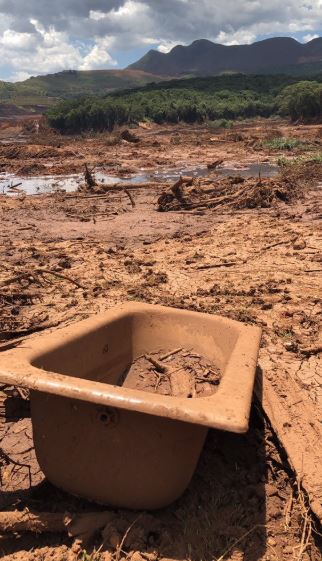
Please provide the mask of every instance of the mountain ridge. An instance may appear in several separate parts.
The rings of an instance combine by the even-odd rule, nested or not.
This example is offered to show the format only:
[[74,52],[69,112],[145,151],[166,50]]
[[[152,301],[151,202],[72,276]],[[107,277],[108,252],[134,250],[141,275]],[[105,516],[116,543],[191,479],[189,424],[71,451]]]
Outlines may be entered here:
[[290,37],[275,37],[256,42],[251,44],[227,46],[204,39],[193,41],[189,46],[177,45],[168,53],[163,53],[152,49],[136,62],[128,66],[128,70],[142,70],[149,73],[177,77],[191,74],[201,76],[213,75],[230,72],[247,73],[258,73],[265,72],[267,68],[281,69],[286,66],[299,66],[303,64],[322,63],[322,37],[316,38],[304,44]]

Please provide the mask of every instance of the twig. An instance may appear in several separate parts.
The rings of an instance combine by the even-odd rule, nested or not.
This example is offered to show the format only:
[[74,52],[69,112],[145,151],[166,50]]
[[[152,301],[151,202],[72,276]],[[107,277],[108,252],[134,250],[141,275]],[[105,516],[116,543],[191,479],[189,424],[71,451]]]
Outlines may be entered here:
[[235,261],[233,262],[225,262],[214,264],[208,264],[200,265],[195,268],[197,270],[203,270],[215,268],[226,267],[231,267],[235,265],[244,264],[243,262],[239,262]]
[[22,182],[12,185],[10,185],[6,188],[9,190],[13,190],[17,188],[22,185]]
[[304,522],[299,549],[298,558],[297,556],[297,561],[301,561],[310,541],[312,532],[312,523],[309,514],[309,510],[305,503],[305,498],[303,492],[301,488],[301,481],[299,480],[297,481],[298,493],[298,497],[300,504],[301,509]]
[[167,353],[161,356],[160,355],[160,360],[162,361],[167,359],[168,358],[172,357],[173,355],[177,354],[182,351],[182,347],[181,347]]
[[16,276],[1,282],[0,286],[2,287],[9,286],[9,285],[15,283],[13,282],[18,282],[23,279],[28,280],[29,280],[31,276],[34,280],[35,281],[36,279],[32,273],[33,272],[25,272],[27,273],[23,273],[16,275]]
[[154,366],[157,371],[158,372],[163,374],[167,373],[168,369],[164,364],[161,364],[161,362],[157,360],[153,357],[149,355],[145,355],[146,360],[148,360]]
[[155,393],[157,391],[160,384],[162,378],[161,375],[156,372],[155,373],[157,377],[157,379],[154,389]]
[[288,245],[289,243],[293,243],[298,237],[298,235],[287,240],[283,240],[266,246],[257,251],[259,252],[257,253],[261,253],[275,247],[282,245]]
[[87,188],[91,190],[97,185],[95,179],[93,178],[92,171],[94,170],[89,170],[87,165],[86,163],[84,164],[85,170],[84,175],[86,186],[87,184]]
[[128,189],[124,189],[124,193],[127,195],[130,200],[132,207],[133,209],[136,205],[136,204],[133,197],[129,191]]
[[142,514],[140,514],[130,525],[126,531],[119,546],[118,546],[115,557],[115,561],[119,561],[120,560],[120,556],[126,539],[129,533],[132,529],[133,527],[142,516]]
[[291,514],[293,503],[293,489],[292,489],[290,498],[286,505],[284,512],[285,516],[285,529],[289,529],[290,525]]
[[301,353],[308,357],[314,355],[318,354],[322,352],[322,343],[321,345],[313,346],[309,348],[301,349],[300,350]]
[[[6,461],[9,465],[11,464],[18,467],[23,467],[28,469],[29,483],[30,487],[32,486],[32,482],[31,469],[30,465],[17,462],[14,460],[7,454],[1,449],[0,450],[0,457]],[[0,483],[1,481],[1,467],[0,469]]]
[[266,526],[262,524],[258,525],[256,525],[249,530],[231,544],[220,557],[215,560],[218,561],[223,561],[226,556],[236,545],[242,541],[249,535],[259,528],[266,528]]
[[67,281],[75,285],[79,288],[85,290],[85,287],[79,283],[80,282],[74,280],[69,277],[53,271],[46,269],[36,269],[36,272],[39,274],[44,274],[42,273],[50,274],[56,277]]
[[10,341],[0,343],[0,352],[8,350],[17,346],[17,345],[25,340],[25,337],[23,336],[21,337],[17,337],[17,338]]

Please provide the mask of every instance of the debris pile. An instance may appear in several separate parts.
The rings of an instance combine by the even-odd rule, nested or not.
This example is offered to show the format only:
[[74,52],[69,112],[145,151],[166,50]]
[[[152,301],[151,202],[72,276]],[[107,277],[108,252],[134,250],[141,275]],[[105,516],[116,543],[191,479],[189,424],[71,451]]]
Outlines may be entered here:
[[322,160],[318,159],[314,160],[314,159],[304,161],[300,159],[298,161],[292,162],[288,165],[283,166],[281,170],[281,176],[283,181],[288,181],[300,183],[303,186],[308,185],[312,190],[312,184],[316,181],[322,181]]
[[121,139],[127,142],[132,143],[138,143],[140,142],[140,138],[136,135],[132,133],[127,129],[126,129],[121,132]]
[[153,353],[139,357],[133,363],[130,369],[121,378],[120,385],[129,388],[166,395],[189,398],[209,396],[215,392],[220,382],[221,376],[220,369],[197,353],[181,348],[173,350],[163,353]]
[[253,208],[268,208],[280,201],[289,202],[298,196],[298,187],[296,183],[285,178],[244,178],[240,176],[235,177],[221,178],[214,182],[206,182],[202,183],[197,179],[181,177],[170,189],[162,193],[157,202],[157,208],[158,212],[197,209],[201,210],[220,207],[236,209]]
[[130,191],[131,185],[128,185],[128,188],[121,184],[112,185],[101,183],[97,183],[94,174],[94,168],[90,170],[85,162],[84,167],[84,177],[85,183],[78,188],[78,192],[86,194],[86,193],[91,197],[99,196],[110,193],[114,191],[124,193],[128,198],[130,202],[132,209],[136,206],[134,198]]

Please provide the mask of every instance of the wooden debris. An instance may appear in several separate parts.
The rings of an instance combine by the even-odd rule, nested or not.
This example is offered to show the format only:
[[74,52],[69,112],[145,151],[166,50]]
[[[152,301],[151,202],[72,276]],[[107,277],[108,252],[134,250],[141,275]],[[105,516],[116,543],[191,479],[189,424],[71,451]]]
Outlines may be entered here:
[[300,196],[300,187],[297,183],[289,181],[284,178],[267,178],[259,179],[251,177],[246,179],[241,183],[234,178],[226,177],[222,177],[213,181],[212,188],[205,189],[204,185],[209,183],[201,183],[200,179],[194,177],[191,187],[181,176],[178,181],[168,190],[163,192],[159,197],[157,201],[157,210],[161,212],[168,211],[193,210],[208,209],[220,207],[239,209],[250,208],[268,208],[279,201],[288,202]]
[[178,348],[165,354],[160,357],[161,362],[162,361],[167,359],[182,351],[182,348]]
[[97,184],[92,174],[93,172],[93,170],[89,170],[88,166],[85,162],[84,166],[85,168],[84,176],[86,187],[90,190],[92,190]]
[[[120,382],[124,387],[157,393],[164,395],[187,398],[201,397],[213,394],[216,390],[215,386],[219,385],[221,377],[221,372],[215,365],[197,353],[180,348],[177,348],[161,354],[160,351],[137,357]],[[153,373],[151,376],[151,368],[148,363],[154,366]]]
[[224,160],[222,159],[218,159],[213,162],[208,164],[207,167],[210,170],[216,169],[218,167],[222,164]]
[[28,271],[19,273],[19,274],[0,283],[0,287],[5,287],[16,282],[20,282],[22,280],[26,280],[30,282],[39,282],[38,275],[42,276],[44,274],[48,274],[71,283],[79,288],[84,289],[84,287],[77,281],[73,279],[68,276],[62,274],[48,269],[39,269],[41,268]]
[[127,129],[126,129],[121,132],[121,138],[127,142],[133,143],[137,143],[141,141],[140,140],[139,137],[132,133]]
[[195,387],[194,382],[189,372],[183,368],[178,370],[174,369],[169,369],[168,373],[170,381],[171,389],[172,396],[177,397],[182,397],[186,398],[195,396]]
[[54,276],[60,279],[64,280],[73,284],[79,288],[84,290],[85,288],[84,286],[79,283],[79,282],[69,277],[70,276],[63,275],[54,271],[53,271],[46,269],[36,269],[36,272],[39,274],[49,274]]
[[154,366],[157,371],[158,372],[163,374],[168,372],[168,367],[160,363],[160,361],[149,355],[145,355],[145,358]]
[[322,353],[322,344],[318,344],[318,345],[306,348],[301,348],[300,351],[302,354],[308,357]]
[[127,195],[130,200],[132,207],[133,209],[136,205],[136,204],[132,195],[128,189],[124,189],[124,193]]
[[216,268],[227,267],[232,267],[232,266],[240,264],[240,263],[236,261],[232,261],[230,262],[224,262],[213,264],[206,264],[200,265],[196,267],[196,270],[204,270]]

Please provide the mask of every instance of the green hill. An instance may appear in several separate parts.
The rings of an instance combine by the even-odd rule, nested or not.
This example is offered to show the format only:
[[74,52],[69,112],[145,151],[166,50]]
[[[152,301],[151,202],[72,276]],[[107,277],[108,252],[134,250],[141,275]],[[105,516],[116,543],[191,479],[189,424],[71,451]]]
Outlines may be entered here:
[[35,77],[16,83],[0,82],[0,115],[10,115],[14,113],[37,113],[42,112],[61,99],[70,99],[85,95],[96,95],[100,96],[118,90],[144,86],[152,82],[158,82],[165,79],[139,70],[110,70],[78,71],[71,70],[58,73]]

